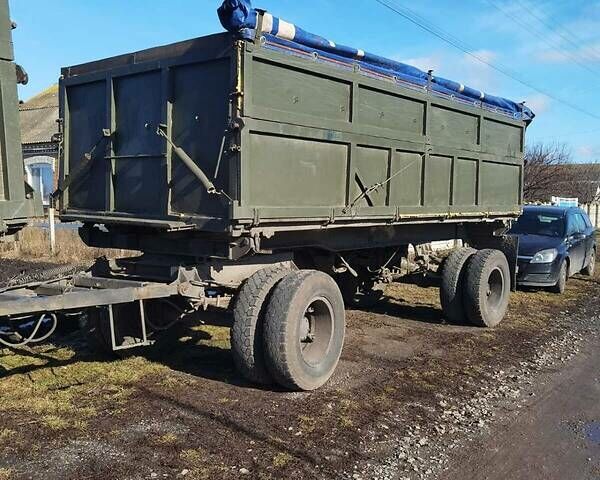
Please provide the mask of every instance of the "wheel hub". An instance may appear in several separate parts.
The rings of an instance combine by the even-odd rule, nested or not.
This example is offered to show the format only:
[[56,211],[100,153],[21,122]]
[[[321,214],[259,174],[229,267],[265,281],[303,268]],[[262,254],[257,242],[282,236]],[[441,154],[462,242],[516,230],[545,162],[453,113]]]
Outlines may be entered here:
[[317,297],[309,304],[300,320],[298,335],[300,350],[305,362],[311,365],[318,365],[326,356],[333,337],[333,310],[331,305],[328,300],[322,297]]
[[308,316],[304,316],[301,321],[300,330],[300,339],[301,343],[312,343],[314,340],[314,334],[312,333],[311,322]]

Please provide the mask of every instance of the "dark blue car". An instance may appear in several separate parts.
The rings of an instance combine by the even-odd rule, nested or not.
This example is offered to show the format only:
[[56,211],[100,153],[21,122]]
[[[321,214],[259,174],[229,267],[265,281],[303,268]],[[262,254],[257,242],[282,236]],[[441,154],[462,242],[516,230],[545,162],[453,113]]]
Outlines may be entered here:
[[586,213],[578,207],[526,206],[522,215],[511,229],[511,233],[519,237],[518,268],[517,281],[519,285],[541,287],[548,287],[556,293],[563,293],[568,277],[580,272],[590,276],[594,275],[596,248],[595,229]]

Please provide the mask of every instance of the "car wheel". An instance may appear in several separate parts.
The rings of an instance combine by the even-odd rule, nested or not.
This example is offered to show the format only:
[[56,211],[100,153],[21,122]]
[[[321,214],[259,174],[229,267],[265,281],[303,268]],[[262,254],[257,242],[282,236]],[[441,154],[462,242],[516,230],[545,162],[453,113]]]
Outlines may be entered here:
[[595,252],[596,251],[592,251],[591,253],[589,262],[587,266],[582,270],[582,274],[588,276],[593,277],[595,272],[596,257]]
[[554,293],[561,294],[565,292],[568,275],[567,261],[563,261],[560,267],[559,276],[557,282],[550,290]]

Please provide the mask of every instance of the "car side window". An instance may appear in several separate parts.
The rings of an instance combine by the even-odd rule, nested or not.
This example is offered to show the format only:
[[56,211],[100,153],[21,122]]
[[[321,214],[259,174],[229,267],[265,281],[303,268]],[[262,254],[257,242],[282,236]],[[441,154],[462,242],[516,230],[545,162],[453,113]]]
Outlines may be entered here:
[[575,220],[576,230],[577,233],[585,233],[586,229],[586,224],[583,215],[579,214],[578,212],[575,216]]
[[583,233],[588,229],[587,222],[586,223],[585,218],[586,216],[582,213],[578,213],[577,216],[577,222],[578,226],[580,229],[579,231]]
[[584,221],[587,228],[591,228],[593,227],[591,221],[589,217],[586,213],[582,213],[581,215],[582,215]]
[[577,233],[577,226],[575,218],[575,215],[571,214],[567,214],[567,236],[570,236],[576,233]]

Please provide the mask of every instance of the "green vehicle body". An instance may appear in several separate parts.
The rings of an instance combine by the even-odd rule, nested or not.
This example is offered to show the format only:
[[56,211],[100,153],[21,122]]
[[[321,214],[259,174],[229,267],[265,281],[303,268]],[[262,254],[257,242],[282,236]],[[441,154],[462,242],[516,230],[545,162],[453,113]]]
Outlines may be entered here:
[[12,38],[12,24],[9,13],[8,0],[0,0],[0,120],[1,124],[0,133],[0,237],[14,233],[24,226],[30,218],[42,215],[42,206],[40,198],[25,181],[20,132],[17,87],[17,77]]
[[[314,246],[336,251],[455,238],[489,236],[521,213],[525,122],[421,90],[409,89],[392,79],[340,67],[321,58],[284,54],[265,47],[264,40],[246,41],[224,33],[63,69],[60,85],[61,115],[64,132],[61,166],[61,219],[83,221],[82,237],[90,245],[236,259],[247,253]],[[201,170],[209,184],[189,165],[191,160]],[[187,164],[175,148],[183,149]],[[102,231],[92,225],[104,224]]]

